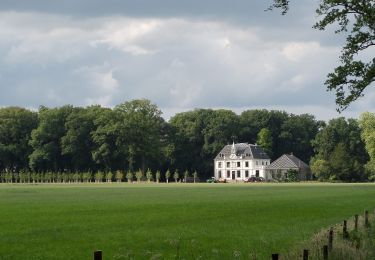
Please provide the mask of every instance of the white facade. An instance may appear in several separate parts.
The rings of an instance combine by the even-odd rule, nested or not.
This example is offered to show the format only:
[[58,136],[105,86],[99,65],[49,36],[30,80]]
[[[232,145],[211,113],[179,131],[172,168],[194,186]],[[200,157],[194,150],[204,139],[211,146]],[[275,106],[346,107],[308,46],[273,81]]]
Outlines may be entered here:
[[228,152],[228,147],[224,147],[223,149],[215,159],[214,162],[214,177],[217,179],[224,179],[228,181],[242,181],[250,177],[262,177],[268,180],[265,169],[270,163],[270,159],[263,151],[259,146],[241,143],[242,144],[234,144],[231,146],[230,155]]

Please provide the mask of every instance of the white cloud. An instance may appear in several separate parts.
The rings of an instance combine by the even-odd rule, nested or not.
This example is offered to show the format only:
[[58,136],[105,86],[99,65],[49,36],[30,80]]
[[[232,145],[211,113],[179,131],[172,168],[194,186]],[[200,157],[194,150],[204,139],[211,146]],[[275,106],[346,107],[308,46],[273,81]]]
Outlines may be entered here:
[[[278,108],[290,111],[304,111],[325,117],[336,113],[332,94],[326,93],[323,83],[326,75],[335,65],[339,51],[338,46],[327,46],[321,43],[319,39],[295,39],[296,32],[290,33],[282,29],[277,33],[284,34],[284,39],[270,33],[266,36],[265,27],[250,24],[242,25],[208,18],[194,19],[187,17],[163,18],[136,18],[116,16],[87,18],[83,20],[61,15],[34,14],[13,12],[1,13],[0,28],[0,52],[5,58],[0,61],[1,76],[0,81],[0,105],[17,105],[35,107],[45,103],[50,106],[68,104],[85,105],[98,103],[105,106],[113,106],[121,102],[135,98],[148,98],[155,102],[169,114],[173,111],[182,111],[196,107],[222,107],[237,110],[244,108]],[[361,103],[361,109],[371,108],[372,104],[367,99]]]

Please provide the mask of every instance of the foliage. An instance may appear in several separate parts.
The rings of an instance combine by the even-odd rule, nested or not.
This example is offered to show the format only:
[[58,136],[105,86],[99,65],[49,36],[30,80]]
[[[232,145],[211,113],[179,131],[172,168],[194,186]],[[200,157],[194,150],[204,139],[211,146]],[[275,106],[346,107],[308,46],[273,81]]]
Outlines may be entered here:
[[39,110],[39,124],[37,128],[32,131],[30,143],[33,149],[33,151],[30,156],[30,168],[37,170],[52,170],[56,171],[62,169],[71,168],[70,161],[67,155],[62,154],[61,145],[61,139],[65,134],[65,125],[66,119],[73,110],[72,106],[63,106],[65,107],[50,109],[42,106]]
[[[344,0],[321,0],[316,12],[321,18],[313,27],[320,30],[324,30],[331,25],[337,25],[336,33],[344,33],[347,35],[345,44],[342,49],[340,57],[341,65],[335,68],[333,72],[329,73],[325,83],[328,90],[336,92],[336,102],[339,111],[346,109],[351,103],[363,95],[364,90],[375,82],[375,58],[373,58],[371,51],[375,45],[375,0],[354,0],[350,1]],[[269,9],[281,8],[283,15],[289,10],[289,0],[274,0],[274,4]]]
[[319,180],[325,180],[329,179],[330,175],[330,167],[329,162],[323,159],[315,159],[317,160],[312,160],[310,164],[311,170],[314,176]]
[[263,149],[267,154],[267,155],[271,157],[272,155],[272,147],[273,145],[272,134],[269,129],[265,128],[262,128],[258,134],[257,137],[257,142]]
[[0,168],[8,171],[19,170],[28,167],[28,158],[32,152],[32,148],[29,144],[31,137],[31,133],[33,129],[37,128],[38,122],[38,117],[37,113],[18,107],[10,107],[6,108],[0,108]]
[[178,180],[180,176],[179,177],[179,173],[177,169],[176,169],[173,175],[173,177],[176,183],[177,183]]
[[150,169],[148,169],[146,173],[146,178],[148,182],[151,182],[153,178],[153,177],[152,173]]
[[298,182],[299,180],[298,171],[291,169],[289,169],[286,174],[286,176],[285,181],[288,182]]
[[106,181],[108,182],[112,182],[113,177],[113,173],[110,171],[106,173]]
[[169,169],[168,169],[165,174],[165,178],[167,183],[169,183],[169,178],[171,177],[171,173]]
[[375,180],[375,114],[373,113],[367,112],[362,114],[361,115],[359,121],[360,126],[362,130],[361,135],[363,142],[364,140],[366,150],[370,158],[369,162],[367,162],[366,166],[366,170],[370,176],[370,180]]
[[187,178],[189,177],[189,172],[187,169],[184,173],[184,182],[187,182]]
[[115,177],[117,182],[121,182],[123,180],[124,176],[123,172],[119,170],[117,170],[116,173]]
[[[368,159],[364,144],[361,138],[361,131],[358,122],[353,119],[338,118],[330,120],[328,125],[319,132],[313,142],[313,145],[316,153],[312,160],[312,161],[324,160],[327,164],[323,163],[322,175],[319,176],[321,180],[329,180],[352,181],[362,181],[366,179],[363,167]],[[321,161],[318,163],[322,164]]]
[[141,181],[143,177],[143,172],[141,170],[137,170],[139,171],[136,171],[135,176],[137,180],[137,182],[141,182]]
[[193,174],[194,183],[195,183],[197,178],[198,178],[198,174],[197,171],[194,171]]
[[104,175],[103,172],[99,171],[95,174],[95,181],[98,182],[102,182],[103,180]]
[[155,176],[155,180],[156,178],[157,183],[159,183],[161,176],[161,174],[159,170],[157,170]]
[[129,181],[127,182],[132,182],[133,178],[133,173],[130,171],[128,171],[126,175],[127,180]]

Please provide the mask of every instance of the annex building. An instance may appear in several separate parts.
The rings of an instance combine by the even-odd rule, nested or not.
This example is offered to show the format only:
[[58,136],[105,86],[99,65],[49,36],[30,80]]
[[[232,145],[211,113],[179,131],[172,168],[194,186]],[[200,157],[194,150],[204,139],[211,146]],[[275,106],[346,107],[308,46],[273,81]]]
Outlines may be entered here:
[[266,168],[270,163],[270,158],[264,151],[261,147],[255,144],[241,143],[233,144],[231,145],[226,145],[219,153],[214,160],[214,177],[217,179],[224,179],[228,181],[241,181],[252,176],[258,177],[262,177],[267,179],[266,172]]

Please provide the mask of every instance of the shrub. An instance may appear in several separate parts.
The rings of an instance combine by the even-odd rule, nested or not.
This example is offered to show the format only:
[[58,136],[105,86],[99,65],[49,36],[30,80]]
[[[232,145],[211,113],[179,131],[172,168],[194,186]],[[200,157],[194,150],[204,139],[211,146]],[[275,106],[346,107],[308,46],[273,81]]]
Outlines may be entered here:
[[289,169],[286,174],[286,176],[285,181],[288,182],[295,182],[299,181],[298,174],[299,176],[298,171],[290,169]]

